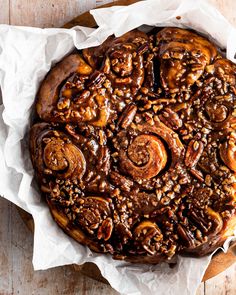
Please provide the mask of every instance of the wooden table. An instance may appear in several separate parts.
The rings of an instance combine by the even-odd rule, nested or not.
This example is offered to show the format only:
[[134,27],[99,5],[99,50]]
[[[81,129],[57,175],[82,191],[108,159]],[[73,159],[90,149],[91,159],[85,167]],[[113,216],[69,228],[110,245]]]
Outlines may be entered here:
[[[96,294],[103,295],[107,295],[118,294],[111,287],[103,283],[96,281],[74,271],[72,266],[59,267],[45,271],[40,271],[34,272],[32,267],[33,237],[32,233],[28,230],[20,217],[15,206],[0,197],[0,295],[21,294],[36,294],[41,295],[48,294],[52,295],[61,294],[73,295],[71,294],[88,295]],[[59,27],[66,23],[78,15],[90,9],[106,3],[113,2],[110,0],[44,0],[33,0],[29,1],[21,0],[0,0],[0,23],[16,25],[20,25],[44,27]],[[236,295],[236,265],[234,265],[223,273],[214,278],[202,283],[198,290],[197,295]],[[209,0],[236,26],[236,0]]]

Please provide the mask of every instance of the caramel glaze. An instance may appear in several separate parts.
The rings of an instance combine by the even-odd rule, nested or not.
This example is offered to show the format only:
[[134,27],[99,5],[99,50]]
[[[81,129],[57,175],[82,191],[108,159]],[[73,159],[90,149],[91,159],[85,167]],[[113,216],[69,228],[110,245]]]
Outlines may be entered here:
[[66,57],[50,71],[41,85],[36,102],[37,119],[31,129],[30,140],[30,150],[33,164],[41,190],[47,201],[54,218],[62,229],[80,243],[87,245],[94,251],[112,254],[114,258],[141,263],[155,263],[172,259],[177,254],[201,256],[211,252],[223,243],[228,236],[232,235],[236,224],[235,212],[236,134],[235,104],[236,88],[236,65],[221,56],[216,47],[205,38],[191,31],[177,28],[165,28],[147,35],[137,30],[128,33],[118,38],[110,37],[100,46],[74,53]]

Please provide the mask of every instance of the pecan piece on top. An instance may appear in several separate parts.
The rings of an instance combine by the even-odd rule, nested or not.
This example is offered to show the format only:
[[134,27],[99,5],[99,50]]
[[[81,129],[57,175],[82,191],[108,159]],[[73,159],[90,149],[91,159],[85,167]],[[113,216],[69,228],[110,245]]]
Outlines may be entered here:
[[138,247],[142,246],[142,248],[150,254],[152,255],[156,253],[159,249],[161,245],[163,240],[163,236],[160,229],[159,228],[156,223],[150,222],[152,221],[144,220],[146,221],[142,221],[135,229],[134,232],[134,236]]
[[104,239],[105,241],[109,240],[112,234],[113,228],[113,223],[111,218],[108,218],[104,220],[101,225],[98,229],[97,236],[98,239]]
[[125,177],[114,171],[111,171],[110,173],[110,177],[112,184],[113,184],[118,187],[125,191],[129,192],[133,186],[134,185],[133,181]]
[[183,242],[188,248],[191,248],[195,246],[195,240],[193,235],[184,225],[178,224],[177,229],[177,231]]
[[220,146],[220,156],[223,161],[227,167],[236,172],[236,133],[231,133],[227,141]]
[[173,128],[171,129],[176,130],[182,127],[182,121],[179,116],[176,112],[169,108],[165,108],[164,110],[159,117],[162,122],[170,128]]
[[134,118],[137,111],[137,106],[133,104],[131,104],[126,107],[118,121],[118,125],[125,129],[131,124]]
[[203,141],[199,141],[192,139],[194,140],[191,140],[188,146],[185,157],[185,165],[190,168],[193,168],[198,162],[203,152],[204,146],[202,142]]

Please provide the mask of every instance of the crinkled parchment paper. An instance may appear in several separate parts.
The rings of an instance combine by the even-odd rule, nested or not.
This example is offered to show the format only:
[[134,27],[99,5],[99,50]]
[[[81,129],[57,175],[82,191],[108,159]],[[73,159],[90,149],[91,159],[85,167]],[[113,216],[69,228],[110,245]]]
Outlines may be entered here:
[[[79,27],[70,30],[64,29],[45,29],[0,25],[0,84],[2,91],[3,104],[0,108],[2,115],[0,119],[0,194],[32,214],[35,223],[33,263],[35,270],[43,269],[73,263],[82,264],[87,261],[96,263],[104,276],[115,290],[123,294],[160,294],[177,295],[194,294],[201,280],[205,270],[210,260],[210,256],[202,258],[187,258],[179,257],[177,266],[171,269],[166,263],[154,266],[144,265],[133,265],[120,261],[114,261],[109,255],[98,255],[93,253],[87,248],[79,244],[66,235],[52,219],[47,206],[42,201],[36,184],[33,178],[33,172],[28,149],[28,135],[35,97],[39,85],[51,67],[65,55],[69,53],[75,46],[79,49],[97,45],[104,41],[107,37],[113,33],[117,36],[142,25],[161,26],[176,26],[192,28],[212,37],[219,46],[227,49],[227,57],[233,61],[236,50],[236,31],[220,13],[205,1],[189,0],[146,0],[127,7],[118,6],[110,8],[93,10],[92,13],[96,20],[99,28],[95,29]],[[177,19],[176,15],[182,17]]]

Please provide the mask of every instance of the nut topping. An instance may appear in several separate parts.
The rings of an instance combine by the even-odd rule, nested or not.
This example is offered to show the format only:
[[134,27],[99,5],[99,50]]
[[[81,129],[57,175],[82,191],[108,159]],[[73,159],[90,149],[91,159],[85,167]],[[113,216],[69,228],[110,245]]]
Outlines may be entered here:
[[185,157],[185,165],[188,167],[192,168],[196,165],[200,158],[202,154],[204,147],[203,143],[200,141],[195,140],[191,140],[188,146]]
[[101,239],[105,239],[103,240],[105,241],[109,240],[112,234],[113,228],[113,223],[111,218],[108,218],[103,221],[101,226],[99,227],[97,237],[99,240]]
[[118,38],[111,36],[99,46],[74,52],[66,57],[49,71],[38,92],[36,104],[36,117],[30,133],[30,154],[42,194],[45,198],[55,220],[62,229],[76,240],[97,252],[109,253],[116,259],[123,259],[131,262],[154,263],[169,260],[177,254],[188,254],[200,256],[210,253],[223,244],[226,238],[232,234],[235,226],[236,202],[236,64],[222,57],[216,46],[204,37],[192,31],[171,27],[152,31],[147,34],[135,29]]
[[226,142],[220,146],[220,154],[221,158],[227,167],[228,167],[235,172],[236,172],[236,133],[231,133],[228,138]]
[[188,248],[191,248],[195,246],[195,242],[194,237],[190,231],[182,225],[180,224],[178,224],[177,229],[177,231],[183,242]]
[[137,244],[138,248],[141,241],[141,245],[145,251],[146,251],[150,254],[153,255],[158,251],[161,246],[161,245],[163,238],[162,234],[160,230],[156,224],[149,221],[143,221],[135,228],[134,233],[134,237],[136,241],[136,238],[138,242]]
[[170,128],[174,130],[176,130],[182,127],[182,120],[179,118],[178,114],[169,108],[165,108],[165,110],[161,113],[160,117],[159,115],[161,121]]
[[136,106],[133,104],[130,105],[129,104],[123,112],[121,116],[118,121],[118,125],[119,125],[124,129],[126,129],[132,122],[134,118],[137,111],[137,106]]

